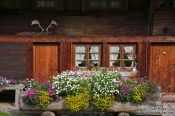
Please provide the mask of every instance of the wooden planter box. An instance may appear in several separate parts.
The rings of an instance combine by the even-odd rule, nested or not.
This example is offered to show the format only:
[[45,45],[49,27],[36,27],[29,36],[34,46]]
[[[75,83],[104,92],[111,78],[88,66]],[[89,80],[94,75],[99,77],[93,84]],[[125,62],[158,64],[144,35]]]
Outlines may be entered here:
[[[155,109],[159,109],[161,110],[162,105],[161,98],[161,93],[155,93],[156,94],[152,95],[152,98],[151,99],[147,99],[145,103],[141,104],[125,103],[118,102],[114,102],[113,106],[109,108],[108,112],[121,112],[136,113],[141,114],[146,108],[146,110]],[[19,105],[19,109],[22,111],[68,111],[68,110],[65,105],[64,103],[64,99],[58,101],[53,102],[44,109],[40,109],[32,106],[30,105],[28,105],[23,102],[23,98],[25,95],[26,94],[22,93],[20,95]],[[86,110],[87,112],[90,111],[98,111],[95,108],[91,107],[90,109]],[[160,116],[161,111],[159,111],[160,113],[159,114]],[[158,110],[155,111],[158,112],[158,111]]]

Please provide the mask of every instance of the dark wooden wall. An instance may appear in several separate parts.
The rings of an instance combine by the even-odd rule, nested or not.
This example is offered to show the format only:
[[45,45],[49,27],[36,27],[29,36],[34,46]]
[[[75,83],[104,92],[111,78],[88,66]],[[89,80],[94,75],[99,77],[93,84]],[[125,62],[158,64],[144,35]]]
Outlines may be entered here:
[[29,50],[28,45],[24,43],[0,43],[0,75],[4,77],[16,79],[23,79],[27,78],[28,67],[27,62],[28,64],[28,60],[27,58]]
[[107,17],[103,16],[63,16],[49,15],[47,14],[43,16],[34,15],[30,16],[0,16],[0,34],[3,35],[14,35],[18,34],[22,32],[40,32],[39,28],[35,26],[31,27],[31,21],[35,19],[38,19],[43,27],[45,28],[49,25],[51,20],[54,20],[58,22],[58,26],[52,29],[51,28],[52,35],[56,35],[79,36],[100,35],[143,35],[144,31],[143,29],[144,27],[144,14],[141,12],[125,12],[125,13],[114,16]]
[[175,12],[173,11],[156,11],[154,16],[153,19],[153,30],[152,34],[155,35],[175,35]]
[[32,7],[32,0],[1,0],[0,3],[0,9],[15,9],[13,10],[18,9],[31,9]]

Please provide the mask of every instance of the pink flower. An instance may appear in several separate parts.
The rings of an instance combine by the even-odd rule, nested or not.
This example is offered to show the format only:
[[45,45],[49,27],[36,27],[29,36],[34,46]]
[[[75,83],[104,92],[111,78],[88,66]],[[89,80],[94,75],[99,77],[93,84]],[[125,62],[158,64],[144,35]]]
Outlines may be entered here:
[[27,90],[25,93],[28,95],[26,96],[31,96],[39,93],[39,91],[37,90]]

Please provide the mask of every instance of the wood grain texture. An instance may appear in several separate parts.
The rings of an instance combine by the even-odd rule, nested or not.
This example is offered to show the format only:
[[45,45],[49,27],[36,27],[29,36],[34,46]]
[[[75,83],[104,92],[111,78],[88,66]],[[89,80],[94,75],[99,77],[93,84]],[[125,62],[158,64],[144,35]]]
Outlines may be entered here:
[[27,57],[26,57],[28,53],[28,48],[26,43],[0,43],[0,76],[8,78],[11,78],[19,80],[20,79],[25,79],[27,76]]
[[34,79],[38,80],[40,82],[47,82],[52,76],[58,72],[58,45],[44,44],[38,44],[34,45],[33,49],[34,53],[33,57],[34,61],[33,63],[34,75]]
[[175,74],[174,76],[175,68],[175,56],[174,52],[175,48],[175,45],[172,44],[168,45],[163,45],[159,44],[161,45],[153,45],[151,48],[151,56],[150,73],[150,79],[154,81],[158,84],[163,87],[163,91],[166,92],[175,92],[175,91],[173,91],[175,88],[175,79],[174,81]]

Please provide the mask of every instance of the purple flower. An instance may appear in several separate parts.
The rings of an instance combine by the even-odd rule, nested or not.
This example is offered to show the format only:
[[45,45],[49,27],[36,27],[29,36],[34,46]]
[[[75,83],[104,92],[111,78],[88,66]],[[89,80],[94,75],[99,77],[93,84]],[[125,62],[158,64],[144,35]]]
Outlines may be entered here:
[[16,84],[18,82],[16,80],[12,79],[10,79],[9,82],[11,84]]
[[138,80],[139,83],[144,82],[145,78],[144,80],[144,77],[140,77]]
[[48,93],[49,91],[50,96],[54,96],[56,92],[54,88],[51,87],[53,86],[49,86],[48,89]]
[[28,95],[26,96],[31,96],[39,93],[39,91],[37,90],[27,90],[25,93]]

